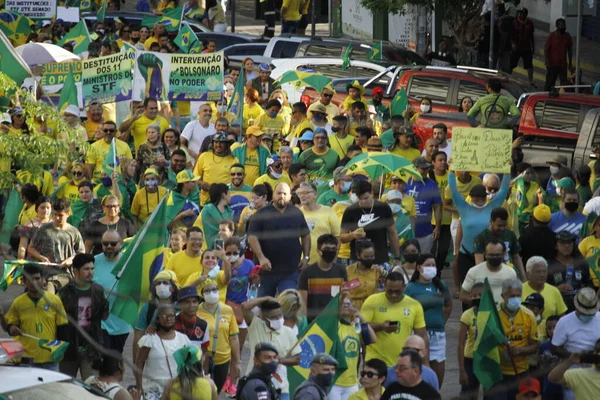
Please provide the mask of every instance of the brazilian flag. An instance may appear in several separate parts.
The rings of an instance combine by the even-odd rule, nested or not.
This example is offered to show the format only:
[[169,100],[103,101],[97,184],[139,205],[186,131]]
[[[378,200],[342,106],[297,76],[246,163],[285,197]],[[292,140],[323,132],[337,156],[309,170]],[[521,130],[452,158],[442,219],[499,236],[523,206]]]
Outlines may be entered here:
[[[229,102],[227,111],[232,113],[236,115],[236,120],[232,125],[242,126],[243,118],[244,97],[245,91],[245,78],[244,69],[240,69],[240,74],[236,83],[232,97],[230,102]],[[241,141],[241,134],[240,139]]]
[[185,23],[174,40],[174,43],[180,48],[182,52],[189,53],[192,48],[197,45],[198,40],[197,37],[191,28]]
[[183,14],[183,7],[178,7],[165,11],[162,15],[156,16],[147,16],[143,17],[141,25],[150,27],[157,23],[163,24],[166,30],[170,32],[174,32],[180,29],[181,22]]
[[63,357],[69,346],[69,343],[67,342],[56,340],[49,341],[42,339],[39,342],[39,346],[41,349],[46,350],[50,352],[52,361],[56,362],[61,361]]
[[28,262],[25,260],[12,260],[8,261],[4,261],[4,271],[2,279],[0,281],[0,290],[6,291],[11,284],[20,277],[22,276],[22,269],[23,265]]
[[30,18],[20,15],[17,11],[0,10],[0,29],[7,37],[13,41],[15,47],[26,43],[28,36],[32,33],[31,26],[36,23]]
[[350,56],[352,52],[352,46],[350,43],[346,48],[344,53],[342,57],[342,61],[343,61],[342,65],[342,69],[345,70],[349,68],[351,63]]
[[382,59],[382,47],[383,45],[381,41],[376,44],[372,46],[369,52],[368,57],[370,61],[381,61]]
[[113,136],[113,138],[110,145],[109,150],[102,165],[102,169],[108,176],[112,176],[114,171],[120,172],[120,164],[116,147],[116,140]]
[[396,93],[390,105],[390,113],[392,116],[399,115],[404,115],[409,103],[408,102],[408,97],[405,89],[401,87]]
[[73,53],[79,55],[88,51],[88,47],[90,43],[90,38],[88,30],[84,20],[82,20],[71,29],[57,44],[58,46],[62,47],[64,44],[69,43],[73,46]]

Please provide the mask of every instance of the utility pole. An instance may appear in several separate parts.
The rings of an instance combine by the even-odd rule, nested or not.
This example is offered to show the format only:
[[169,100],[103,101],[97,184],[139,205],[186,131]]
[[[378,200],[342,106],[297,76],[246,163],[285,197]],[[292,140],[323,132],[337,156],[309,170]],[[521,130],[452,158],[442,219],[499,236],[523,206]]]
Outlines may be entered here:
[[494,36],[495,30],[495,22],[496,6],[496,2],[492,1],[491,13],[490,18],[490,38],[489,61],[489,69],[495,69],[495,62],[494,51],[495,51],[494,46],[495,34]]
[[577,28],[576,47],[575,70],[575,84],[577,85],[575,89],[576,93],[578,93],[579,89],[578,85],[580,85],[580,45],[582,32],[583,4],[583,0],[578,0],[577,3],[578,10],[577,17]]

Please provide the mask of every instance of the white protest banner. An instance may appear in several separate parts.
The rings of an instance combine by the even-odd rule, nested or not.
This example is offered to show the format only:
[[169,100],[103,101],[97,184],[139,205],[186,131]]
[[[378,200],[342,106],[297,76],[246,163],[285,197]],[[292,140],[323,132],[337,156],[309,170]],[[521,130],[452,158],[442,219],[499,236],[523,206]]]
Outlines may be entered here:
[[57,8],[57,0],[6,0],[4,9],[12,11],[16,11],[23,16],[33,19],[49,20],[56,16]]

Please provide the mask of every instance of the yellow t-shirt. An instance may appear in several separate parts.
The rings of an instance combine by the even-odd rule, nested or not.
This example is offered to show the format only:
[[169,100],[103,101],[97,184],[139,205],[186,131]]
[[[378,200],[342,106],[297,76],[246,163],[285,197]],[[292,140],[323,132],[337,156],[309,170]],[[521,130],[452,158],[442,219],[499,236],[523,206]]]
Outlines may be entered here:
[[522,298],[523,302],[530,294],[537,293],[541,294],[544,299],[544,310],[542,314],[542,318],[545,319],[552,315],[557,315],[559,316],[565,313],[568,309],[558,288],[546,283],[542,291],[541,292],[537,292],[531,288],[529,282],[523,283]]
[[285,8],[285,12],[282,15],[282,19],[288,21],[299,21],[301,17],[300,12],[301,0],[284,0],[281,8]]
[[[217,273],[215,281],[217,285],[219,292],[219,303],[225,303],[228,284],[225,280],[225,274],[222,270]],[[191,286],[195,281],[199,279],[204,275],[207,275],[203,269],[201,271],[193,272],[188,278],[185,282],[185,286]],[[197,289],[200,294],[201,291],[201,287],[202,286],[198,285]]]
[[241,162],[245,168],[245,175],[244,182],[245,184],[253,186],[255,181],[260,177],[260,171],[258,153],[258,149],[250,149],[246,146],[246,159]]
[[160,128],[160,134],[170,126],[169,122],[163,117],[159,115],[154,119],[149,119],[143,113],[142,116],[131,124],[130,129],[133,137],[136,153],[142,143],[146,142],[146,130],[149,125],[154,124],[159,124]]
[[243,125],[242,125],[244,132],[248,128],[250,120],[255,120],[254,123],[256,123],[256,119],[261,115],[264,114],[264,109],[256,102],[252,107],[248,104],[244,104],[242,117],[243,119]]
[[[226,156],[219,156],[210,151],[200,154],[193,170],[195,176],[200,176],[202,181],[210,184],[217,183],[229,183],[231,179],[230,176],[230,166],[238,162],[237,158],[230,154]],[[209,200],[209,193],[203,189],[201,192],[201,204],[203,204]]]
[[[533,313],[528,309],[523,306],[520,307],[520,311],[512,317],[501,306],[498,311],[504,332],[512,347],[522,347],[529,346],[529,338],[538,342],[537,324]],[[501,370],[504,375],[515,375],[515,369],[506,349],[504,345],[499,346]],[[527,355],[513,355],[514,363],[518,374],[522,373],[528,370],[529,366]]]
[[144,48],[145,46],[146,51],[150,51],[150,47],[152,43],[159,43],[157,39],[152,36],[150,37],[148,37],[144,43]]
[[24,205],[18,216],[18,225],[24,225],[26,224],[37,217],[37,213],[35,209],[35,204],[30,205],[32,206],[27,207]]
[[367,322],[372,323],[383,323],[386,321],[398,321],[398,328],[396,331],[389,333],[381,331],[376,334],[377,338],[377,342],[367,346],[366,361],[374,358],[378,358],[385,362],[388,366],[395,365],[404,343],[407,337],[411,335],[413,330],[425,327],[424,312],[420,303],[407,295],[398,303],[391,303],[387,298],[385,293],[378,293],[367,298],[363,304],[361,312]]
[[92,121],[91,119],[88,119],[82,123],[82,125],[85,129],[87,134],[88,140],[93,140],[95,137],[97,131],[101,123],[97,123]]
[[[93,179],[100,179],[102,171],[102,165],[104,162],[106,157],[110,151],[111,143],[107,143],[103,138],[95,142],[91,145],[86,158],[86,163],[94,165]],[[117,157],[127,157],[131,159],[133,158],[129,145],[121,140],[116,139],[115,142]]]
[[[306,119],[301,122],[291,129],[289,137],[298,139],[301,135],[301,132],[305,131],[307,129],[311,131],[315,129],[310,120]],[[296,143],[291,143],[294,144]]]
[[410,148],[405,150],[398,148],[400,147],[395,146],[394,148],[390,150],[390,153],[400,156],[401,156],[407,159],[412,162],[413,161],[417,158],[420,157],[421,154],[418,149],[412,148]]
[[214,341],[216,326],[216,316],[220,315],[217,336],[216,350],[213,358],[215,365],[222,365],[231,360],[231,354],[230,337],[239,334],[239,328],[234,315],[233,311],[231,307],[222,303],[219,304],[219,308],[214,314],[206,310],[203,302],[198,309],[197,315],[207,322],[209,331],[211,336],[211,342],[208,349],[211,353],[215,346]]
[[338,155],[340,159],[343,159],[346,155],[348,148],[349,147],[354,144],[354,136],[350,135],[346,135],[343,139],[339,137],[335,134],[328,136],[329,147],[335,151]]
[[194,257],[190,257],[185,250],[183,250],[176,253],[172,254],[165,268],[166,269],[174,272],[180,285],[184,285],[190,276],[202,269],[201,260],[201,255]]
[[17,180],[22,184],[29,183],[35,185],[42,194],[46,196],[50,196],[54,190],[54,184],[53,179],[51,173],[47,171],[43,171],[42,177],[38,175],[34,177],[29,171],[23,170],[18,170],[16,173]]
[[353,305],[357,309],[361,309],[362,306],[365,300],[371,295],[379,292],[378,287],[384,273],[383,268],[377,265],[373,265],[368,271],[361,271],[358,266],[358,262],[350,265],[346,269],[348,282],[358,279],[360,282],[360,286],[350,291],[350,295]]
[[[446,172],[445,175],[439,176],[435,174],[435,179],[440,193],[440,197],[443,198],[445,190],[448,185],[448,172]],[[450,225],[452,221],[452,216],[450,212],[446,211],[445,212],[442,207],[442,225]],[[435,226],[435,215],[432,215],[431,223]],[[404,196],[407,197],[409,196]]]
[[567,370],[563,376],[568,387],[574,391],[576,399],[592,399],[597,398],[598,394],[600,391],[600,372],[593,368],[579,368]]
[[[191,384],[191,390],[192,398],[197,399],[205,399],[210,397],[211,395],[213,385],[212,385],[210,380],[206,378],[195,378]],[[171,400],[181,400],[185,399],[179,394],[182,393],[181,384],[179,379],[173,379],[171,385],[171,389],[167,397]]]
[[311,264],[316,262],[319,260],[319,256],[317,252],[317,239],[324,234],[331,234],[334,236],[339,237],[340,233],[340,222],[336,214],[331,207],[321,205],[319,209],[315,211],[308,211],[303,207],[300,209],[304,216],[310,231],[311,245],[311,249],[309,263]]
[[284,117],[280,112],[275,118],[271,118],[267,113],[261,113],[256,119],[254,125],[259,127],[263,132],[276,136],[274,139],[283,138],[287,136],[289,129],[289,122],[286,122]]
[[[17,325],[23,333],[29,334],[40,339],[51,341],[56,340],[57,326],[68,324],[68,320],[64,317],[66,314],[63,304],[60,298],[54,294],[48,292],[44,292],[44,296],[37,300],[33,300],[26,293],[21,295],[15,299],[5,316],[6,322],[10,325]],[[35,363],[48,363],[52,361],[49,351],[40,348],[38,340],[24,336],[19,336],[15,338],[22,344],[25,349],[24,357],[33,357]]]
[[361,343],[361,334],[355,332],[353,324],[340,321],[338,327],[338,336],[344,351],[346,363],[348,368],[336,379],[335,384],[336,386],[349,387],[358,385],[358,380],[357,373]]
[[265,182],[270,184],[272,188],[275,188],[277,184],[282,183],[286,183],[292,187],[292,183],[290,177],[289,179],[289,175],[284,173],[279,179],[275,179],[271,178],[268,174],[264,174],[255,180],[254,184],[252,185],[254,186],[265,183]]
[[[358,391],[351,394],[349,396],[346,400],[369,400],[368,394],[367,394],[365,389],[363,388]],[[381,389],[381,394],[383,394],[385,390],[382,386]]]
[[588,258],[600,251],[600,238],[597,238],[593,235],[592,235],[585,238],[579,243],[578,248],[584,258]]
[[64,198],[70,199],[69,200],[72,205],[79,197],[79,192],[78,185],[73,183],[69,178],[65,176],[60,176],[58,183],[58,188],[65,182],[67,183],[57,192],[56,197],[57,199]]
[[[337,216],[341,226],[341,221],[343,217],[344,212],[349,206],[351,202],[345,201],[340,201],[335,203],[332,207],[332,209]],[[338,253],[338,258],[345,259],[350,259],[351,253],[350,247],[350,243],[341,243]]]
[[467,338],[464,350],[464,357],[469,358],[473,358],[474,348],[475,341],[477,332],[477,322],[475,313],[475,309],[476,308],[472,307],[462,313],[460,320],[467,328]]
[[132,201],[131,208],[131,213],[139,219],[142,223],[145,222],[157,206],[161,200],[167,193],[167,189],[159,185],[157,192],[151,193],[147,192],[146,188],[143,188],[137,191]]
[[[480,178],[476,176],[472,176],[471,180],[468,184],[464,184],[457,179],[456,178],[457,188],[462,197],[466,199],[469,195],[470,190],[476,185],[483,183]],[[450,189],[448,186],[444,190],[444,195],[443,197],[444,201],[448,200],[452,200]],[[457,212],[452,212],[452,219],[459,219],[459,216]]]

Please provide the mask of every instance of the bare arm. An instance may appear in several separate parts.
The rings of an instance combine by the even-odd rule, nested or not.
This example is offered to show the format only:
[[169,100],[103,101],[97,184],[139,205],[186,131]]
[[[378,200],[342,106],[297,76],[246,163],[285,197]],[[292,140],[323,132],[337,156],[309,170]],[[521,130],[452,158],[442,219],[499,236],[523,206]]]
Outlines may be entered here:
[[308,315],[307,312],[307,290],[298,290],[299,293],[303,301],[302,306],[302,311],[304,315]]
[[425,327],[422,328],[414,329],[414,333],[419,336],[421,336],[425,342],[426,346],[426,348],[429,348],[429,344],[428,335]]
[[134,329],[134,339],[132,349],[133,363],[135,364],[136,362],[137,354],[139,350],[138,342],[144,334],[144,331],[138,329]]
[[251,324],[255,316],[255,314],[251,311],[258,306],[264,302],[268,300],[278,302],[278,300],[274,298],[269,296],[264,296],[266,297],[261,297],[249,300],[241,304],[241,309],[245,320],[248,326]]
[[548,376],[548,380],[553,383],[558,384],[562,386],[567,386],[564,376],[565,372],[574,365],[580,363],[580,357],[578,353],[573,353],[570,357],[559,364],[550,372]]
[[453,205],[453,203],[451,199],[445,199],[443,205],[443,210],[450,212],[457,212],[456,206],[455,208]]
[[522,262],[521,256],[517,253],[512,256],[512,260],[513,264],[517,270],[518,273],[522,282],[526,282],[528,278],[526,273]]
[[462,302],[467,304],[469,305],[471,304],[471,300],[470,293],[465,290],[461,288],[460,291],[459,298]]
[[444,303],[444,308],[443,312],[444,314],[444,320],[446,324],[452,312],[452,300],[450,299]]
[[31,242],[28,247],[28,253],[31,257],[37,261],[42,262],[50,262],[50,260],[46,257],[40,254],[37,250],[33,245]]
[[136,362],[135,364],[137,368],[134,372],[136,382],[136,386],[138,390],[142,390],[142,379],[143,371],[147,357],[151,349],[147,347],[143,347],[138,350]]
[[393,223],[387,227],[389,243],[392,250],[392,252],[395,258],[399,258],[400,256],[400,248],[398,239],[398,233],[396,227],[394,223]]
[[475,261],[475,265],[479,264],[485,261],[482,253],[475,253],[474,256]]
[[233,368],[232,367],[231,380],[234,382],[236,382],[240,375],[240,366],[241,362],[240,353],[239,339],[238,335],[234,335],[229,337],[230,344],[231,350],[231,361]]
[[21,236],[20,238],[17,257],[19,259],[25,259],[25,258],[27,254],[27,249],[29,244],[29,240],[26,236]]
[[93,246],[93,241],[89,239],[85,239],[84,243],[85,245],[86,253],[91,254]]

